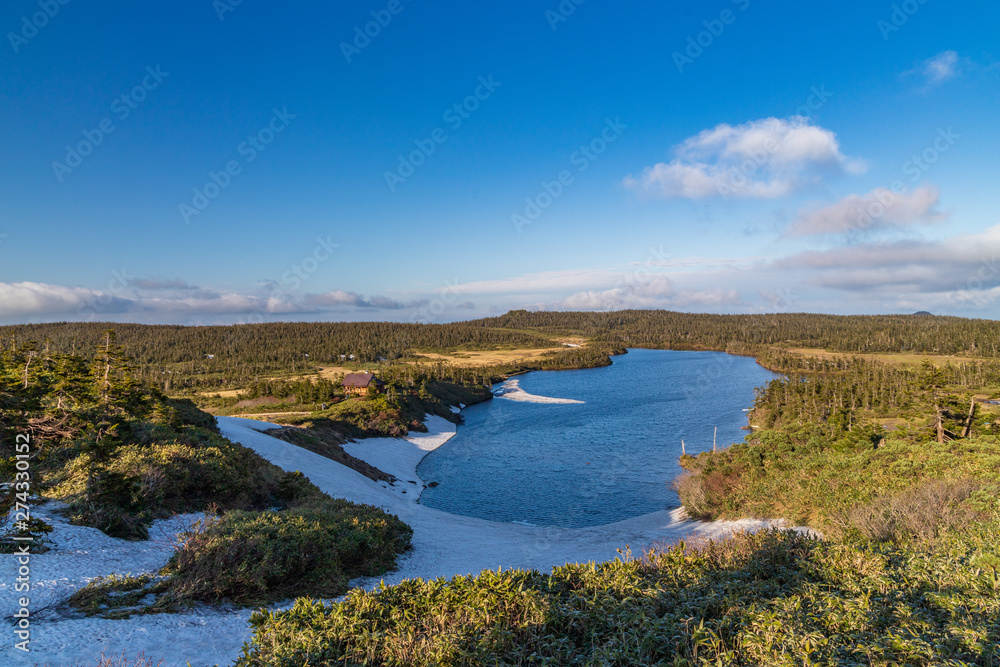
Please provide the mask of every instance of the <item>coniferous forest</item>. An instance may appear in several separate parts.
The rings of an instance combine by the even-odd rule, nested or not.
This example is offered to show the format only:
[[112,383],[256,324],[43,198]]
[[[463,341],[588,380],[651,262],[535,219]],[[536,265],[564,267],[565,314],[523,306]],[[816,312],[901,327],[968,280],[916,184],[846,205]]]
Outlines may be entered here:
[[[570,348],[547,356],[519,370],[587,367],[607,363],[607,355],[628,347],[687,350],[713,350],[759,356],[775,346],[819,348],[846,353],[897,353],[951,355],[988,359],[1000,356],[1000,325],[994,321],[920,315],[904,316],[838,316],[807,314],[713,315],[634,310],[604,313],[542,312],[514,311],[499,317],[451,324],[431,325],[379,322],[335,323],[276,323],[198,327],[95,323],[65,323],[0,326],[0,341],[9,350],[33,341],[39,347],[90,356],[109,327],[114,329],[120,345],[134,364],[136,377],[169,393],[242,387],[271,376],[307,374],[320,366],[355,362],[359,365],[391,364],[422,352],[552,348],[555,336],[581,336],[590,342],[585,348]],[[454,379],[475,382],[518,370],[503,366],[467,372],[448,370]]]

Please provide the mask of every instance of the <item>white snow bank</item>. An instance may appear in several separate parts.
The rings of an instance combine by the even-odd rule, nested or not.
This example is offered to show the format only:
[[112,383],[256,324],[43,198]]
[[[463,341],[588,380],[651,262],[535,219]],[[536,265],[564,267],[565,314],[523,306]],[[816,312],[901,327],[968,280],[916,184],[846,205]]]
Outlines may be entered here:
[[425,421],[428,433],[411,433],[405,439],[393,438],[373,438],[352,442],[342,446],[345,452],[391,475],[397,479],[394,485],[380,484],[385,488],[389,488],[410,500],[415,501],[419,498],[424,486],[416,471],[421,460],[430,452],[438,448],[456,434],[456,428],[454,424],[440,417],[428,415]]
[[504,382],[499,390],[494,391],[494,397],[515,401],[539,403],[558,404],[582,404],[584,401],[569,399],[540,396],[528,393],[520,387],[518,379],[514,378]]
[[[128,541],[110,537],[97,529],[71,525],[56,513],[60,503],[52,502],[32,508],[32,515],[43,520],[54,528],[48,539],[50,552],[29,555],[28,591],[16,591],[20,557],[12,554],[0,554],[0,615],[9,620],[19,607],[19,598],[29,598],[30,622],[30,654],[15,649],[12,628],[0,650],[0,664],[69,666],[82,662],[92,666],[103,650],[109,655],[126,649],[131,655],[143,649],[151,656],[175,658],[171,664],[184,665],[189,658],[196,664],[212,664],[229,658],[231,650],[224,655],[214,653],[211,639],[202,632],[186,638],[182,628],[207,625],[206,614],[197,612],[177,615],[150,616],[122,621],[88,618],[66,618],[52,608],[95,578],[114,573],[135,575],[157,571],[165,565],[173,552],[174,537],[205,515],[199,514],[180,515],[153,523],[147,541]],[[212,625],[226,627],[226,614],[213,610],[209,612]],[[241,632],[250,613],[241,613],[238,619],[227,621]]]

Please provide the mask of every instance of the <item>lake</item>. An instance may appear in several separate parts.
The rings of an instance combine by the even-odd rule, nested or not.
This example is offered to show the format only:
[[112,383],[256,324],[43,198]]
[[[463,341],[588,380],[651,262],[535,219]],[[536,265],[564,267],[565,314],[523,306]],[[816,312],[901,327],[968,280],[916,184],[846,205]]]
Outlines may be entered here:
[[438,482],[439,486],[424,490],[420,503],[444,511],[496,521],[548,526],[577,527],[601,525],[681,505],[670,484],[682,471],[678,463],[683,438],[689,455],[712,449],[714,427],[718,427],[718,446],[742,441],[755,389],[778,377],[749,358],[713,352],[634,350],[612,358],[612,366],[585,370],[534,372],[516,377],[522,390],[534,395],[579,400],[581,404],[553,404],[520,402],[499,398],[463,409],[464,422],[453,439],[424,458],[417,471],[425,483]]

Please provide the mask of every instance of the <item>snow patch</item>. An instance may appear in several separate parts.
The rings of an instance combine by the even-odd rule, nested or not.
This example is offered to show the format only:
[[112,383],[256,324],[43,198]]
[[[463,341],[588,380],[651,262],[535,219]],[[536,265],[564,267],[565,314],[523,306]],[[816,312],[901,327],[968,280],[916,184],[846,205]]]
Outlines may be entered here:
[[583,404],[583,401],[573,399],[555,398],[535,395],[527,392],[520,387],[518,379],[514,378],[502,383],[501,387],[494,391],[494,396],[508,400],[524,402],[555,404]]

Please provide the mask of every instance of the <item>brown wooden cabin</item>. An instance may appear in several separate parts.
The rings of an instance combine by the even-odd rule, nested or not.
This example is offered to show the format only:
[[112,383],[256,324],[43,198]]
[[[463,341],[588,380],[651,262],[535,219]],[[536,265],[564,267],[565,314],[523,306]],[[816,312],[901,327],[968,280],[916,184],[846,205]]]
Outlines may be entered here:
[[344,391],[349,395],[367,395],[369,388],[374,387],[376,391],[381,392],[386,383],[379,379],[373,373],[353,373],[345,375],[343,382]]

